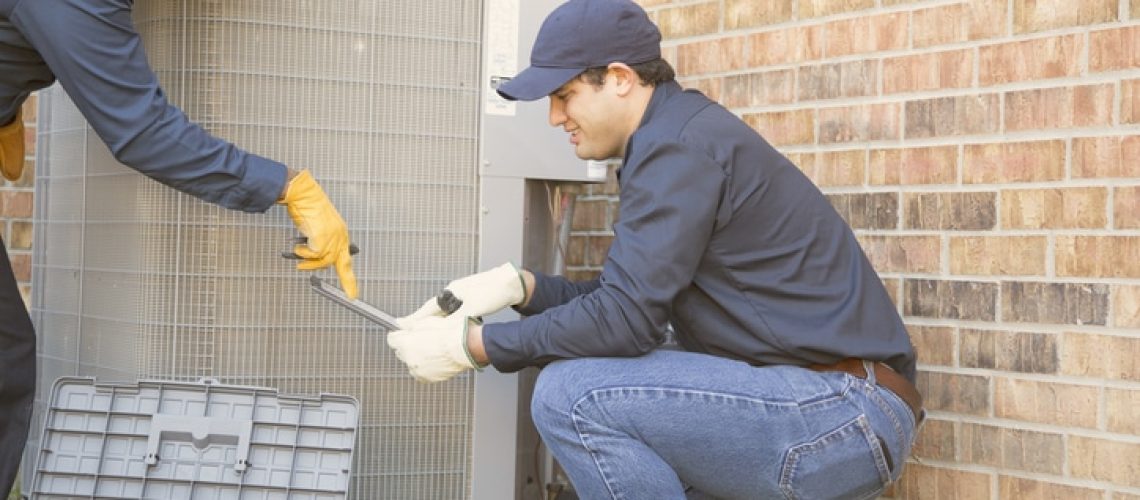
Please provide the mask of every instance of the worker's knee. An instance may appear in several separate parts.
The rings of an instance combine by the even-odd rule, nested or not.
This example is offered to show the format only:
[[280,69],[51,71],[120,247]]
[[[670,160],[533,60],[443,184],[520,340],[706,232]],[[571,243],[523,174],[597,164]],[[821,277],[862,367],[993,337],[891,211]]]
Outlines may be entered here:
[[574,359],[553,362],[542,369],[536,382],[531,401],[531,413],[537,427],[541,429],[570,423],[570,415],[574,405],[592,389],[592,381],[596,385],[596,380],[591,380],[588,359]]

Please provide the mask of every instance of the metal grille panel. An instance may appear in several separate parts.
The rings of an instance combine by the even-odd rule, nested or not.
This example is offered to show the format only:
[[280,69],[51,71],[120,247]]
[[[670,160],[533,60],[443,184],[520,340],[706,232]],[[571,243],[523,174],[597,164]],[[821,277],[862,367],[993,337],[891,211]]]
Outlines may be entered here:
[[[309,291],[306,277],[280,256],[295,231],[281,207],[263,214],[243,214],[212,206],[164,187],[115,162],[59,88],[43,93],[38,166],[33,311],[40,337],[41,388],[62,375],[98,376],[101,382],[153,379],[192,381],[207,375],[225,383],[274,387],[285,393],[337,393],[355,395],[362,403],[352,492],[360,498],[461,498],[469,494],[473,383],[469,376],[433,386],[414,383],[384,344],[384,332]],[[361,253],[354,262],[364,299],[395,314],[407,313],[452,277],[472,272],[476,266],[478,117],[481,5],[478,0],[242,0],[137,0],[133,17],[168,98],[205,128],[254,152],[313,172],[349,224]]]

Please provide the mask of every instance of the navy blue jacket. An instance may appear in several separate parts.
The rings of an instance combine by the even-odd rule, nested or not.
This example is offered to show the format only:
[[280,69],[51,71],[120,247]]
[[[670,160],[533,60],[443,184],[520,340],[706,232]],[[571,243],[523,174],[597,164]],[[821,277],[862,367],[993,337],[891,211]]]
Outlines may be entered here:
[[668,323],[673,325],[678,341],[686,350],[712,354],[757,365],[831,363],[848,356],[885,362],[913,382],[916,359],[909,337],[893,303],[848,226],[823,195],[800,170],[733,114],[696,91],[683,91],[676,82],[658,85],[637,130],[631,137],[618,175],[621,207],[614,238],[598,280],[574,283],[563,278],[537,274],[535,291],[520,321],[485,325],[482,336],[488,356],[498,370],[511,371],[564,358],[641,355],[659,346]]
[[31,92],[47,86],[58,80],[97,134],[120,162],[158,181],[212,203],[246,212],[261,212],[273,205],[283,190],[287,170],[283,164],[249,153],[206,132],[168,102],[147,60],[140,39],[131,22],[132,0],[0,0],[0,124],[9,124]]

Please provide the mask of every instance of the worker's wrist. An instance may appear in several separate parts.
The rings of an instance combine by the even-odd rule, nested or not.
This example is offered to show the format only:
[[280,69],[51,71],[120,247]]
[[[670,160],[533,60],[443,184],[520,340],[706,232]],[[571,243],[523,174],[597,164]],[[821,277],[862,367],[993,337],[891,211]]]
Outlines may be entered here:
[[475,322],[470,322],[466,332],[466,345],[468,354],[475,363],[477,367],[481,368],[491,364],[487,356],[482,339],[482,325]]
[[283,202],[289,190],[290,183],[295,176],[300,172],[287,166],[285,168],[285,177],[282,190],[278,199],[278,203]]

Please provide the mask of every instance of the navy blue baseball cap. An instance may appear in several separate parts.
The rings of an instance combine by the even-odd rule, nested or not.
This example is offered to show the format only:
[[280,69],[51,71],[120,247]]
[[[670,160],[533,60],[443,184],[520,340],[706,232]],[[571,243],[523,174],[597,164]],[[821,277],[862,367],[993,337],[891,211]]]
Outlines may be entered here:
[[659,30],[640,6],[629,0],[570,0],[557,8],[545,19],[536,38],[531,54],[530,66],[511,79],[498,86],[497,91],[504,99],[530,101],[547,96],[589,68],[606,66],[614,61],[631,65],[652,61],[661,57],[660,46],[661,36]]

